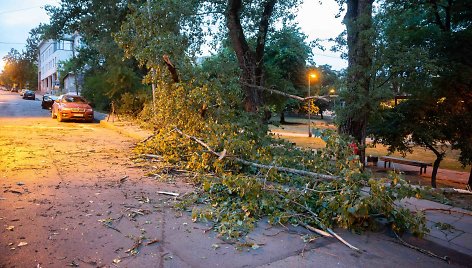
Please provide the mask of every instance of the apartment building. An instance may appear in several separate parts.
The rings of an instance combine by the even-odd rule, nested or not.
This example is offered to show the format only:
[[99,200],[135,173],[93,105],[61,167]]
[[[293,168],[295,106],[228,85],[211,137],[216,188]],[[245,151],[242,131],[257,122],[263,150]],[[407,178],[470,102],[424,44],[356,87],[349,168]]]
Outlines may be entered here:
[[64,93],[70,92],[79,92],[75,86],[68,85],[65,92],[63,82],[59,81],[60,75],[58,68],[58,64],[62,61],[65,61],[73,57],[80,45],[80,40],[81,38],[79,34],[75,33],[75,34],[66,36],[59,40],[43,40],[38,46],[39,53],[38,58],[38,90],[43,93],[63,90]]

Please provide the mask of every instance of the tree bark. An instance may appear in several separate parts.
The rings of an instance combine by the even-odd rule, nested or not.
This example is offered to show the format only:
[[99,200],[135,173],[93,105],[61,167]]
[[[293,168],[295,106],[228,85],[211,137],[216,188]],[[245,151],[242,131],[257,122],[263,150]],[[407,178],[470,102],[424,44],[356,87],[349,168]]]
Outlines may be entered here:
[[472,167],[469,175],[468,184],[468,186],[470,191],[472,191]]
[[256,50],[251,50],[244,34],[241,22],[240,15],[243,5],[241,0],[228,0],[226,13],[227,25],[232,46],[235,52],[241,72],[241,85],[245,95],[243,103],[245,111],[252,112],[257,112],[263,103],[261,92],[252,86],[263,86],[263,57],[265,49],[266,38],[269,26],[270,18],[277,0],[268,0],[263,5],[263,11],[259,25],[259,30],[257,35]]
[[280,122],[279,120],[280,124],[285,124],[286,123],[285,116],[285,112],[283,111],[281,111],[280,116]]
[[433,167],[431,179],[431,185],[433,188],[437,188],[437,183],[436,181],[437,173],[439,166],[439,165],[443,158],[437,157],[433,164]]
[[346,100],[346,108],[349,114],[340,125],[340,132],[354,137],[359,146],[360,152],[360,160],[364,164],[365,156],[365,150],[366,128],[371,109],[368,101],[371,81],[371,72],[373,44],[371,31],[372,29],[372,6],[373,0],[347,0],[347,12],[344,19],[347,29],[348,59],[348,74],[347,78],[348,92],[350,96]]
[[436,184],[437,178],[437,172],[439,168],[440,163],[443,159],[445,155],[445,153],[440,152],[437,150],[431,145],[427,145],[428,148],[436,155],[436,159],[433,164],[433,167],[431,179],[431,185],[433,188],[437,188],[437,182]]
[[173,64],[168,56],[169,55],[163,55],[163,59],[171,75],[174,82],[175,83],[179,83],[180,81],[177,71],[177,70]]

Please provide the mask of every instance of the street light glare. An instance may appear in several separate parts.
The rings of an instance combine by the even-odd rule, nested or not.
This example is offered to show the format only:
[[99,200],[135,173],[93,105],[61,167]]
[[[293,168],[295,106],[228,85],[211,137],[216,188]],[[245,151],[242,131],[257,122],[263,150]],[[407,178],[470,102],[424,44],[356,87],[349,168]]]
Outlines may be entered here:
[[316,73],[311,73],[308,75],[312,78],[316,78],[317,77]]

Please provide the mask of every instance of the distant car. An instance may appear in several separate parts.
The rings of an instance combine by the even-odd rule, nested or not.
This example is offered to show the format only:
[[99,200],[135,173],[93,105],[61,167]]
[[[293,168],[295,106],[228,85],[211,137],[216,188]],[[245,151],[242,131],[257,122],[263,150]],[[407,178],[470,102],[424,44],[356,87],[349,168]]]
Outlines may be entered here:
[[27,90],[25,89],[20,89],[18,92],[20,96],[23,96],[25,91]]
[[18,92],[18,89],[17,88],[13,88],[9,91],[14,92]]
[[51,110],[51,117],[61,122],[65,120],[79,120],[89,122],[93,122],[94,118],[94,114],[93,109],[87,100],[80,96],[74,95],[61,95],[58,99],[54,101]]
[[42,109],[51,109],[52,105],[53,105],[54,101],[58,99],[58,96],[45,94],[42,99],[41,105]]
[[23,93],[23,99],[30,99],[34,100],[36,99],[35,96],[35,92],[30,90],[25,90]]

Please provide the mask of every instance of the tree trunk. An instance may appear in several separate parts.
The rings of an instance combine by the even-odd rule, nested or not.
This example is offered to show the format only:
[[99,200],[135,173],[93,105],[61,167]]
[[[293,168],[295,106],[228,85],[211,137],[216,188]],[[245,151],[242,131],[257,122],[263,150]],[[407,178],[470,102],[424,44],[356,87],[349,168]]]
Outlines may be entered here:
[[371,109],[369,102],[369,94],[371,79],[372,53],[373,49],[372,26],[372,6],[373,0],[347,0],[347,12],[344,19],[347,29],[348,59],[348,67],[347,86],[349,95],[346,99],[345,108],[349,114],[341,123],[339,129],[340,132],[354,137],[359,146],[360,152],[360,160],[363,164],[365,159],[366,128]]
[[437,177],[437,173],[439,166],[440,163],[442,159],[438,157],[434,162],[433,167],[431,179],[431,185],[433,188],[437,188],[436,177]]
[[471,170],[469,175],[468,184],[469,190],[472,191],[472,168],[471,166]]
[[323,114],[323,112],[321,111],[319,112],[321,120],[323,120],[324,119]]
[[286,122],[285,118],[285,114],[284,111],[281,111],[280,116],[280,124],[285,124]]
[[438,187],[437,186],[436,180],[437,174],[437,172],[439,168],[440,163],[443,159],[445,155],[446,154],[437,150],[431,145],[428,144],[427,147],[436,155],[436,159],[433,164],[433,167],[431,179],[431,186],[434,188]]
[[270,18],[273,12],[274,7],[277,1],[273,0],[266,1],[263,7],[263,10],[259,24],[259,30],[257,36],[256,48],[255,51],[251,50],[244,34],[240,18],[240,14],[243,5],[241,0],[228,0],[226,13],[227,25],[232,46],[235,52],[241,72],[241,86],[245,94],[243,103],[245,111],[252,112],[257,112],[259,107],[261,107],[263,103],[261,92],[257,90],[256,86],[263,86],[263,58],[265,47],[267,33],[269,26]]

